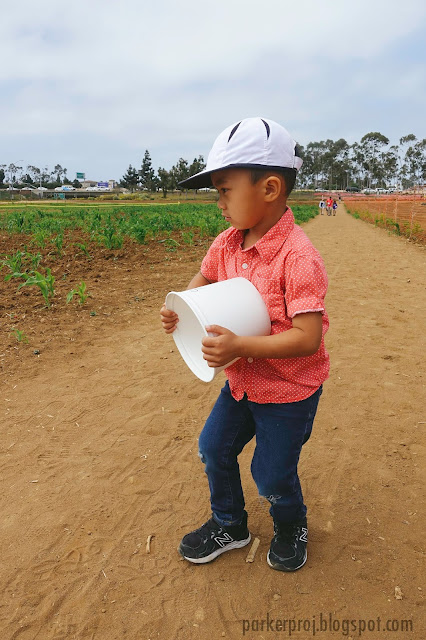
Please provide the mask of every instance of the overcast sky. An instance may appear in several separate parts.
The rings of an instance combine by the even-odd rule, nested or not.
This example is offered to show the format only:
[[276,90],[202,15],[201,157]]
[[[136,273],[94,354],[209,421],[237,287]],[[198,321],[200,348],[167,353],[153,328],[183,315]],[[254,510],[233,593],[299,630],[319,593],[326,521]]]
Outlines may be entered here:
[[372,130],[381,132],[396,144],[402,136],[412,132],[419,138],[426,138],[426,57],[425,52],[426,2],[422,0],[219,0],[204,2],[200,0],[119,0],[36,0],[22,0],[1,8],[0,67],[0,164],[34,165],[51,169],[58,163],[67,168],[71,180],[79,170],[94,180],[120,179],[130,164],[139,168],[145,149],[149,149],[154,167],[170,168],[181,156],[189,160],[208,152],[216,136],[229,125],[245,117],[264,116],[283,124],[299,143],[344,137],[350,144]]

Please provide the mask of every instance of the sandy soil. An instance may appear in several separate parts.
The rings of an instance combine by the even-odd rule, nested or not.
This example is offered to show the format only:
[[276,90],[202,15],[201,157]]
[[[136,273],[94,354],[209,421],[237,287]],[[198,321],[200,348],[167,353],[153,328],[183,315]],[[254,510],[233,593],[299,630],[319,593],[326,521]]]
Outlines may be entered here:
[[[362,638],[424,639],[424,540],[421,516],[424,506],[425,354],[425,249],[349,216],[341,206],[336,217],[319,216],[304,228],[325,259],[330,281],[327,303],[331,324],[327,338],[332,364],[311,439],[304,450],[299,468],[309,513],[309,559],[304,569],[291,575],[272,571],[265,562],[273,527],[265,504],[260,500],[248,469],[254,445],[249,445],[240,457],[251,533],[261,541],[254,563],[246,563],[247,548],[225,554],[209,565],[194,566],[181,560],[175,549],[183,535],[209,517],[208,484],[197,456],[197,437],[224,380],[223,374],[209,385],[198,381],[184,365],[170,337],[163,334],[158,321],[158,307],[169,289],[182,289],[197,269],[203,246],[174,253],[144,248],[96,257],[89,267],[77,262],[71,271],[76,281],[83,276],[93,297],[82,307],[62,304],[66,291],[58,280],[58,300],[50,311],[42,308],[36,293],[29,290],[10,300],[14,286],[1,282],[2,442],[0,446],[1,497],[0,632],[1,640],[122,640],[240,639],[263,640],[289,636],[289,623],[276,622],[291,619],[292,637],[306,640],[315,634],[325,639],[344,637]],[[29,345],[11,340],[9,332],[12,324],[28,334]],[[395,631],[382,631],[389,619]],[[414,631],[400,631],[407,620]],[[147,536],[153,537],[147,554]],[[356,621],[348,629],[345,620]]]

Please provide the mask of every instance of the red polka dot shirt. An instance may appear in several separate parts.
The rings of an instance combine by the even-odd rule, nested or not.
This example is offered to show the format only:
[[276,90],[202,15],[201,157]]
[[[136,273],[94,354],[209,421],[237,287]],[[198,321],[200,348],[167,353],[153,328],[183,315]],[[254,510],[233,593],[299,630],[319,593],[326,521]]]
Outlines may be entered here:
[[324,304],[328,281],[322,258],[300,227],[294,223],[294,215],[288,207],[283,217],[254,245],[246,249],[242,249],[243,232],[232,227],[224,231],[214,240],[201,265],[201,274],[212,283],[236,277],[246,277],[257,287],[268,309],[271,320],[271,334],[280,333],[292,328],[292,318],[297,314],[309,312],[321,312],[323,317],[323,333],[320,348],[314,355],[294,358],[268,359],[241,358],[225,370],[233,397],[239,401],[246,393],[249,400],[259,403],[286,403],[299,401],[311,396],[328,377],[329,367],[329,357],[324,345],[324,336],[330,325]]

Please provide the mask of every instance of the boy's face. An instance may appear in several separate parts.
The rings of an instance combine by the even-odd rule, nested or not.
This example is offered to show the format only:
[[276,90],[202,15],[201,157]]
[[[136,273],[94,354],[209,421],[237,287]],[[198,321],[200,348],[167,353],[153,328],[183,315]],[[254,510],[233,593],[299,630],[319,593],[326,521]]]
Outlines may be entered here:
[[219,194],[218,207],[221,209],[223,217],[235,228],[241,230],[252,229],[262,222],[266,214],[264,181],[260,180],[255,185],[251,182],[249,170],[245,169],[224,169],[213,173],[212,178],[213,186],[217,189]]

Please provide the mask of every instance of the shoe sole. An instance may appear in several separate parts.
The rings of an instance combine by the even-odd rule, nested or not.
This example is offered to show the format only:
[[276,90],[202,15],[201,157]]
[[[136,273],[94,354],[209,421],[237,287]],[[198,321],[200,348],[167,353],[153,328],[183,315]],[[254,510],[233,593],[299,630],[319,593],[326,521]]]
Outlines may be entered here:
[[292,572],[297,570],[304,566],[307,560],[307,552],[305,549],[305,553],[302,561],[301,564],[296,567],[289,568],[284,566],[281,564],[277,563],[273,564],[270,558],[270,551],[268,551],[267,558],[267,562],[270,567],[275,570],[287,572]]
[[251,537],[250,532],[248,538],[240,541],[235,541],[229,544],[222,548],[218,549],[212,553],[208,556],[201,558],[193,558],[186,556],[178,547],[178,552],[188,561],[195,564],[202,564],[207,563],[212,561],[224,552],[235,549],[242,548],[250,543]]

